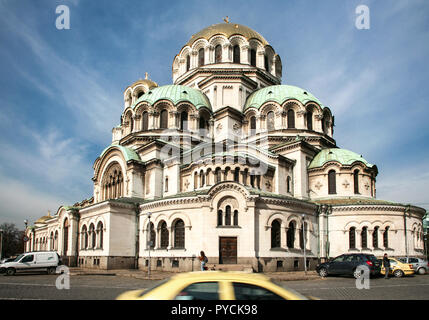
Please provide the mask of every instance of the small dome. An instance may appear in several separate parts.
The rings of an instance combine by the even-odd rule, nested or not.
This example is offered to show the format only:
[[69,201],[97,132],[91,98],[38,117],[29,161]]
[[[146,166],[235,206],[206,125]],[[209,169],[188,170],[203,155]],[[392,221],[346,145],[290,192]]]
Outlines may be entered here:
[[306,90],[300,88],[295,86],[285,85],[276,85],[272,86],[269,86],[256,91],[250,95],[247,99],[244,108],[243,112],[248,108],[253,107],[259,109],[265,102],[272,101],[281,104],[288,100],[295,99],[299,101],[304,104],[310,101],[315,102],[323,108],[323,106],[319,100]]
[[53,217],[49,215],[47,216],[43,216],[37,220],[36,219],[35,224],[38,224],[45,223],[45,221]]
[[330,161],[336,161],[343,165],[350,165],[356,162],[361,162],[368,167],[373,167],[373,165],[369,163],[360,155],[354,152],[345,149],[335,148],[329,148],[320,151],[315,157],[310,164],[308,168],[310,169],[315,168],[322,167],[326,163]]
[[155,87],[158,87],[158,84],[155,82],[149,79],[145,79],[141,80],[141,79],[133,83],[130,87],[134,87],[140,84],[142,84],[148,88],[151,89]]
[[208,40],[215,35],[223,35],[228,38],[234,35],[241,35],[248,40],[253,39],[257,39],[265,46],[269,44],[259,33],[246,26],[234,23],[218,23],[220,24],[215,24],[205,28],[197,33],[193,35],[186,45],[192,46],[195,41],[202,38]]
[[186,101],[191,103],[198,109],[202,107],[206,107],[210,110],[212,110],[209,100],[206,95],[199,90],[191,88],[186,86],[176,85],[168,85],[155,88],[142,95],[133,106],[142,101],[147,102],[152,105],[160,100],[169,100],[175,105],[182,101]]

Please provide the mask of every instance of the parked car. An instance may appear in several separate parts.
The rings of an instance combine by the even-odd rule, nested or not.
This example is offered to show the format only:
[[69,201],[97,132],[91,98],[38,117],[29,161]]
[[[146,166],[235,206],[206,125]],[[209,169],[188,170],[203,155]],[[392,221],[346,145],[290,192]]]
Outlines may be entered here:
[[[416,272],[413,268],[412,264],[410,264],[404,263],[395,258],[389,258],[390,264],[389,276],[390,275],[392,275],[396,277],[402,277],[405,275],[412,275]],[[380,274],[385,275],[385,271],[384,264],[383,262]]]
[[61,264],[61,261],[59,256],[56,252],[52,251],[41,251],[39,252],[30,252],[19,255],[14,261],[4,263],[0,265],[0,273],[5,273],[8,275],[13,275],[17,272],[40,271],[46,271],[50,274],[55,274],[57,266]]
[[357,269],[358,266],[363,265],[367,266],[369,268],[371,277],[380,273],[380,267],[381,265],[379,261],[374,255],[370,254],[360,254],[344,254],[337,257],[327,262],[321,263],[316,266],[316,270],[320,276],[325,277],[329,275],[352,275],[356,278],[359,278],[361,276],[362,272]]
[[429,262],[426,260],[420,258],[412,257],[401,257],[397,259],[404,263],[412,264],[414,269],[416,273],[420,274],[424,274],[428,272],[429,270]]
[[179,274],[172,277],[161,282],[154,287],[146,290],[134,290],[126,292],[117,297],[118,300],[308,300],[308,298],[294,291],[271,282],[269,278],[261,274],[234,272],[206,271],[192,272]]

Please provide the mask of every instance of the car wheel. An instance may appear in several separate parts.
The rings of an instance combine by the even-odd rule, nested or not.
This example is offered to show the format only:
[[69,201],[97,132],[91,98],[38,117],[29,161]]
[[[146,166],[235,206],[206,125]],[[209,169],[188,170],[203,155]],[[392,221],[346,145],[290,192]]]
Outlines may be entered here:
[[9,268],[6,270],[6,274],[9,276],[13,276],[15,274],[16,270],[13,268]]
[[321,268],[319,271],[319,275],[322,277],[327,277],[328,273],[326,268]]
[[47,273],[50,275],[51,275],[55,274],[56,270],[56,268],[51,267],[47,269]]
[[422,267],[417,270],[418,274],[422,275],[426,273],[426,269]]
[[398,278],[403,276],[404,275],[403,271],[399,270],[395,270],[393,273],[394,276]]

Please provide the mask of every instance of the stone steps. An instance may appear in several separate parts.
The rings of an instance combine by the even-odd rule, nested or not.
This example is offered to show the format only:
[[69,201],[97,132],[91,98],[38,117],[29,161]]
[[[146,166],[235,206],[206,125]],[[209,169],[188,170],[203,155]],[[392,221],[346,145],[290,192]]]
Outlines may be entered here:
[[206,265],[210,271],[216,270],[217,271],[241,271],[251,273],[253,273],[253,270],[252,265],[248,264],[206,264]]

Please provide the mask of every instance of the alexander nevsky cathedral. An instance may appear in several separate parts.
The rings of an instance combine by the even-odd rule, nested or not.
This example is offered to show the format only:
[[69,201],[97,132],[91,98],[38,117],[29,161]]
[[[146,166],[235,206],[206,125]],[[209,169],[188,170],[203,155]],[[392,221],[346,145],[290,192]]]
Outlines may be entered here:
[[94,161],[93,196],[71,206],[61,206],[54,215],[43,216],[27,229],[26,251],[56,250],[66,265],[105,269],[134,268],[173,271],[199,270],[198,254],[204,250],[211,266],[217,269],[233,265],[239,270],[249,268],[256,272],[303,270],[305,261],[309,269],[314,269],[317,263],[344,253],[371,253],[378,257],[386,253],[392,256],[424,256],[422,219],[426,210],[415,206],[376,199],[376,180],[378,169],[359,154],[337,146],[334,136],[334,116],[331,109],[305,89],[282,83],[282,60],[265,38],[250,28],[225,19],[225,23],[212,25],[193,35],[173,59],[172,70],[173,85],[159,86],[146,75],[145,79],[136,81],[125,89],[121,123],[112,129],[112,141]]

